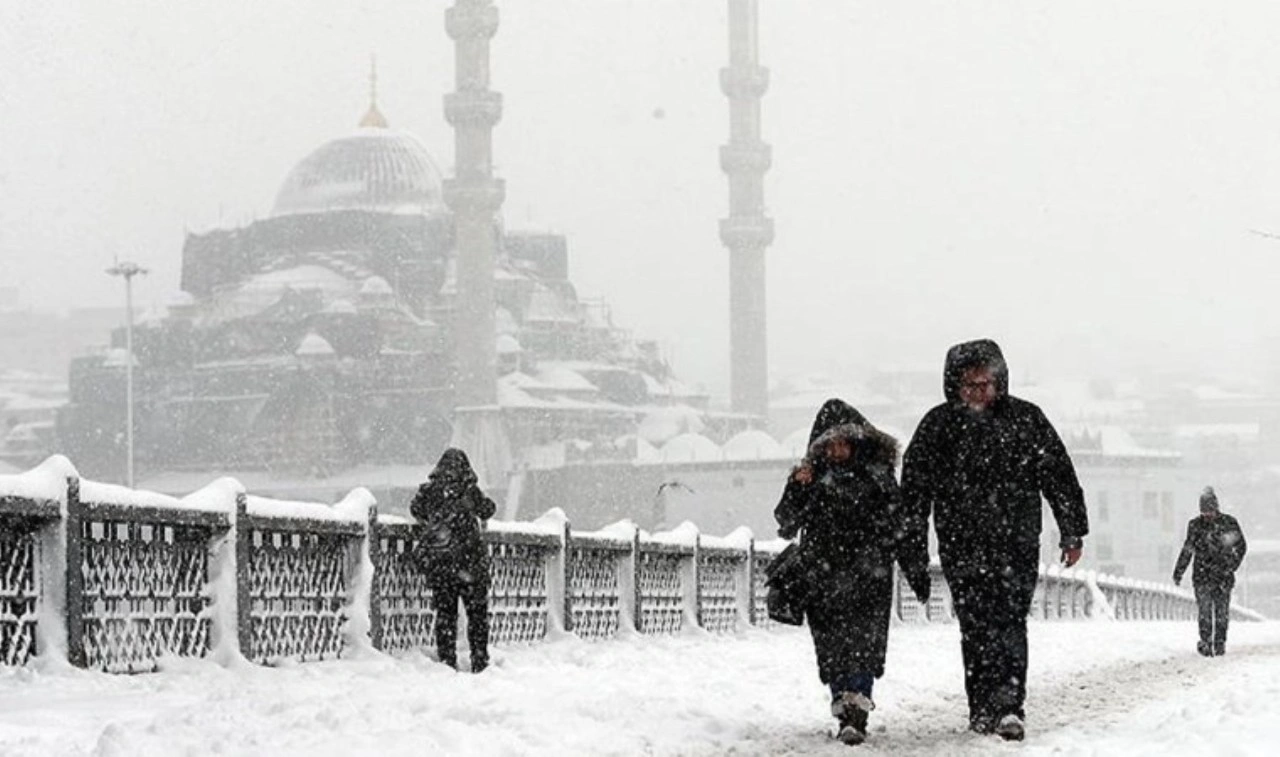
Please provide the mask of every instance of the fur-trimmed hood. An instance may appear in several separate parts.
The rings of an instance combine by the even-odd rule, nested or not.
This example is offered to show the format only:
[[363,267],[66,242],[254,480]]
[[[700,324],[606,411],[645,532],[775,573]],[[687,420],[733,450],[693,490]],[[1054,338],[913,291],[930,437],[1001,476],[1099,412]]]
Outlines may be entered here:
[[897,463],[900,446],[894,437],[876,428],[864,418],[861,423],[844,423],[833,426],[820,434],[813,440],[808,449],[808,456],[815,461],[822,459],[823,450],[827,443],[836,439],[843,439],[849,442],[853,450],[853,461],[855,465],[882,464],[892,469]]

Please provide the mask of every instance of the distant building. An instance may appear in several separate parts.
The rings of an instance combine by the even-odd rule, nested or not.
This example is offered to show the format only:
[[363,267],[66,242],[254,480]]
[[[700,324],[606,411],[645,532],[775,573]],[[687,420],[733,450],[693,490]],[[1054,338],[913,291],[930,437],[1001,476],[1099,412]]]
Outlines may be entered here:
[[[285,177],[269,216],[248,225],[187,235],[182,254],[181,293],[162,317],[145,319],[135,329],[136,456],[141,482],[177,480],[160,474],[185,471],[267,472],[279,480],[327,479],[359,466],[409,466],[418,480],[451,437],[457,364],[455,247],[452,214],[442,201],[442,176],[424,146],[411,134],[391,129],[374,106],[355,133],[327,142],[307,156]],[[594,448],[595,456],[624,455],[614,440],[633,433],[648,409],[674,401],[705,408],[706,397],[679,386],[652,344],[635,341],[613,324],[607,307],[580,299],[568,277],[568,251],[562,235],[507,231],[497,223],[498,255],[494,279],[498,398],[507,432],[518,451],[571,441]],[[88,475],[112,479],[123,468],[125,364],[123,332],[116,330],[110,350],[78,359],[70,366],[69,403],[57,417],[62,450]]]
[[[1114,425],[1063,429],[1063,435],[1084,490],[1090,518],[1090,534],[1086,537],[1083,566],[1111,574],[1156,581],[1169,581],[1180,548],[1186,521],[1196,511],[1199,491],[1187,478],[1177,451],[1149,449],[1138,444],[1128,432]],[[1046,506],[1041,559],[1050,565],[1059,559],[1058,531]]]

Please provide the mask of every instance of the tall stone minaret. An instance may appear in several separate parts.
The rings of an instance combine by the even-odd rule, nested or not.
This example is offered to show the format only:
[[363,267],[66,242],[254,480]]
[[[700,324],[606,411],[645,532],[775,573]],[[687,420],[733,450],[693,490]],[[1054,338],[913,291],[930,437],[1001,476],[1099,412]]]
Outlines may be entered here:
[[491,0],[457,0],[446,12],[446,28],[456,47],[456,91],[444,96],[445,117],[455,130],[455,177],[445,181],[444,198],[454,214],[457,255],[456,263],[457,295],[454,330],[458,368],[455,403],[461,406],[487,406],[496,403],[496,375],[493,278],[496,240],[496,214],[504,199],[504,183],[492,175],[492,129],[501,118],[502,104],[501,94],[489,90],[489,63],[490,41],[498,29],[498,11]]
[[720,151],[720,163],[729,180],[729,216],[720,223],[720,238],[730,251],[730,339],[731,361],[730,384],[732,410],[767,418],[768,405],[768,374],[766,328],[765,252],[774,237],[773,221],[764,214],[763,175],[771,165],[771,149],[761,138],[761,99],[768,87],[768,70],[758,64],[758,0],[728,0],[729,22],[729,66],[721,70],[721,87],[730,104],[730,140]]
[[490,90],[489,43],[498,30],[498,11],[491,0],[457,0],[446,11],[446,31],[455,43],[455,91],[444,98],[445,117],[455,130],[455,176],[444,183],[444,198],[453,213],[455,222],[457,295],[454,316],[456,371],[454,445],[466,450],[484,486],[505,489],[510,453],[497,404],[495,338],[494,261],[498,230],[496,218],[504,198],[504,183],[492,175],[492,131],[502,115],[502,95]]

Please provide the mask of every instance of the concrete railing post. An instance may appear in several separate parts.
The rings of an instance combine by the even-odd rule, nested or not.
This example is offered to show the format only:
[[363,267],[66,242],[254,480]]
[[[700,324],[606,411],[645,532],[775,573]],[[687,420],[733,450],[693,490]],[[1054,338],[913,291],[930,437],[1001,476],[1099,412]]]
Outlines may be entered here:
[[251,618],[252,602],[250,592],[251,588],[252,544],[252,531],[247,512],[247,496],[242,492],[236,494],[235,515],[232,525],[235,534],[236,556],[236,613],[237,635],[241,655],[252,660],[253,640]]
[[683,610],[684,622],[687,627],[701,627],[701,605],[700,570],[700,547],[701,537],[700,533],[695,535],[692,555],[684,557],[681,562],[681,584],[683,592]]
[[558,544],[554,552],[547,557],[546,569],[548,615],[549,627],[557,631],[567,633],[573,631],[572,598],[569,590],[570,580],[572,539],[570,523],[566,517],[560,524]]
[[381,598],[379,592],[378,570],[381,562],[381,533],[378,523],[378,509],[375,503],[369,507],[366,532],[364,537],[367,541],[368,547],[368,555],[374,569],[372,583],[369,596],[369,638],[373,649],[381,650],[383,645],[383,619]]
[[641,559],[639,527],[632,525],[629,551],[620,555],[618,581],[620,608],[620,627],[638,633],[641,627],[640,565]]
[[83,550],[83,508],[80,497],[80,479],[70,475],[67,479],[67,496],[64,529],[64,544],[65,566],[64,591],[65,623],[67,660],[71,665],[82,668],[86,667],[87,661],[84,639],[84,578],[82,570]]

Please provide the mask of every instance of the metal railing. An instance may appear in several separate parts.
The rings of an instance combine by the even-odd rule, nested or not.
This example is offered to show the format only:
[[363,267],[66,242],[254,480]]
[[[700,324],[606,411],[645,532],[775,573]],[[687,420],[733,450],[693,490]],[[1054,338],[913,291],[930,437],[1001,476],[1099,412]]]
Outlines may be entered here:
[[[391,653],[433,647],[435,615],[428,583],[412,557],[416,529],[402,517],[379,516],[372,496],[360,488],[336,505],[279,502],[247,495],[236,481],[224,478],[182,499],[81,480],[65,458],[53,458],[29,474],[0,478],[0,665],[22,665],[35,654],[63,656],[73,665],[111,672],[142,672],[157,669],[167,657],[241,657],[260,664],[333,659],[362,646]],[[691,523],[664,534],[649,534],[624,521],[600,532],[574,532],[564,514],[555,509],[533,523],[496,523],[484,535],[493,564],[489,606],[491,639],[496,644],[529,643],[567,632],[592,641],[627,634],[672,634],[696,627],[717,634],[766,625],[764,571],[785,545],[781,540],[757,541],[744,528],[723,539],[701,535]],[[1031,615],[1046,620],[1107,616],[1121,620],[1194,618],[1195,604],[1192,594],[1175,587],[1042,567]],[[929,605],[920,607],[900,577],[895,583],[893,615],[897,621],[953,621],[950,598],[937,565]],[[1233,618],[1258,619],[1258,614],[1233,606]]]

